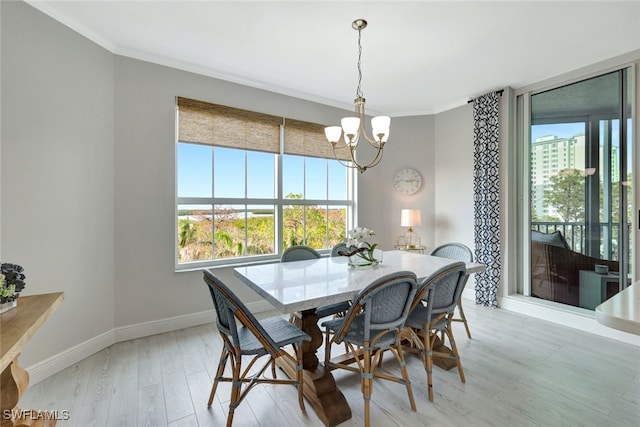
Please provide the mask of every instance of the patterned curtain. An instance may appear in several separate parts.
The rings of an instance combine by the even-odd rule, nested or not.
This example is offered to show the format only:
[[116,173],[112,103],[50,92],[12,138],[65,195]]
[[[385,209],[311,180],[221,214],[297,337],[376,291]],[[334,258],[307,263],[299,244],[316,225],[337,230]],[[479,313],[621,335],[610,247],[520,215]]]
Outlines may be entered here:
[[486,270],[476,275],[476,304],[481,304],[485,306],[497,307],[497,291],[501,275],[500,236],[499,163],[499,93],[495,92],[473,99],[474,137],[474,172],[473,179],[474,201],[474,238],[476,262],[486,265]]

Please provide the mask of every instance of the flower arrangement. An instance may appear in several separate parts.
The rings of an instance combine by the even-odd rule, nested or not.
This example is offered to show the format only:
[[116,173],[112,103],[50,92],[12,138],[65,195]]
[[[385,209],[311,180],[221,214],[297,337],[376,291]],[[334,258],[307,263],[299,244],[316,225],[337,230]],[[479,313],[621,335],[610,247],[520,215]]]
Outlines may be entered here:
[[16,306],[15,301],[25,286],[24,278],[25,279],[23,266],[9,263],[2,263],[0,266],[0,312],[7,311],[7,310]]
[[349,257],[349,266],[353,267],[375,265],[379,264],[381,261],[377,259],[374,252],[377,246],[377,243],[370,244],[366,240],[370,237],[375,235],[375,231],[364,227],[356,227],[348,232],[347,241],[346,243],[349,248],[349,252],[347,254]]

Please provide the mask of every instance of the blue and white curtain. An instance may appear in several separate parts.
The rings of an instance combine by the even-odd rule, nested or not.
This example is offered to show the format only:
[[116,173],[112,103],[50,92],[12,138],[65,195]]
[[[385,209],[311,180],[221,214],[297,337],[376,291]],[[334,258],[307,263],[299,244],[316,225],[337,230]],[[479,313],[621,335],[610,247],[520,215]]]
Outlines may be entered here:
[[493,307],[497,307],[497,292],[501,276],[500,223],[499,140],[499,93],[495,92],[473,99],[474,137],[474,172],[473,179],[474,201],[474,238],[476,261],[486,266],[486,271],[476,275],[475,285],[476,295],[476,304]]

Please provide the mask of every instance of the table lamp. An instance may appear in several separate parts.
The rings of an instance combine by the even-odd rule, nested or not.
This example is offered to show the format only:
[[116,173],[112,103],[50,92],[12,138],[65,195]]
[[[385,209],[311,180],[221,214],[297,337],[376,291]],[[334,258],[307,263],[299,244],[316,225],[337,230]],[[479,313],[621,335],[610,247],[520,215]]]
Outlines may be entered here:
[[409,227],[407,231],[404,236],[407,248],[411,249],[420,246],[420,239],[418,235],[413,230],[413,226],[421,226],[421,213],[420,209],[401,209],[401,226],[405,227]]

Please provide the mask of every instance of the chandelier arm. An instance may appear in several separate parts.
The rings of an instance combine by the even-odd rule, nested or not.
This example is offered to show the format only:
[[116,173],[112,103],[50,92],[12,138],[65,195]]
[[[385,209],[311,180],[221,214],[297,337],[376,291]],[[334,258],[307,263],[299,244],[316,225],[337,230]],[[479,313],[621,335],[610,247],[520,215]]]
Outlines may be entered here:
[[383,154],[382,149],[378,149],[377,153],[373,160],[369,163],[365,165],[359,164],[355,159],[354,150],[350,150],[350,155],[351,159],[348,164],[343,160],[338,157],[335,152],[335,147],[333,150],[334,156],[339,163],[344,166],[348,168],[354,169],[358,169],[359,172],[362,173],[367,169],[375,166],[380,163]]
[[379,148],[373,160],[367,164],[364,168],[370,168],[375,166],[379,164],[382,159],[383,153],[383,152],[382,148]]
[[[366,101],[363,97],[359,97],[354,100],[355,104],[355,114],[360,120],[358,131],[358,136],[363,136],[372,147],[377,148],[381,147],[380,143],[376,139],[376,135],[373,135],[373,139],[369,137],[366,127],[366,120],[365,105]],[[384,143],[381,144],[384,145]]]
[[[338,149],[343,149],[341,148],[349,147],[350,145],[346,140],[346,138],[341,137],[339,141],[340,142],[331,143],[333,151],[335,157],[335,150]],[[354,144],[354,148],[358,146],[358,142],[357,140]]]
[[351,164],[347,163],[341,159],[337,157],[336,158],[336,159],[339,163],[345,167],[353,169],[357,169],[361,172],[360,173],[364,172],[365,169],[366,171],[366,167],[364,167],[364,168],[353,161],[350,162],[354,164]]
[[355,167],[362,173],[367,169],[375,166],[379,164],[382,158],[383,154],[383,148],[378,148],[375,156],[372,161],[371,161],[365,165],[358,163],[355,157],[355,150],[351,150],[352,163],[356,165]]
[[382,159],[383,155],[383,151],[382,147],[380,147],[377,152],[376,156],[372,162],[370,163],[368,167],[373,167],[379,164]]
[[381,149],[384,145],[384,142],[380,143],[376,140],[374,139],[370,139],[368,135],[367,134],[365,129],[361,129],[361,136],[363,136],[368,143],[373,147],[377,149]]

